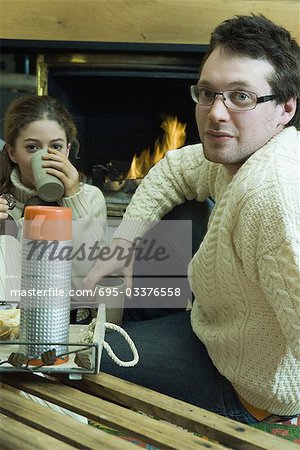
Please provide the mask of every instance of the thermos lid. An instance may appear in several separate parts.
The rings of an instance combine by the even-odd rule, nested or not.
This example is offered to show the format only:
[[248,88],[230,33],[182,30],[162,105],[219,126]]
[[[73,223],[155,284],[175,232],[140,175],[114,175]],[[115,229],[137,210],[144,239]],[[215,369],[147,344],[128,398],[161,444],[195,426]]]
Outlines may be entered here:
[[24,214],[24,220],[23,235],[25,239],[44,240],[54,240],[63,241],[72,239],[72,212],[71,208],[55,206],[26,206]]

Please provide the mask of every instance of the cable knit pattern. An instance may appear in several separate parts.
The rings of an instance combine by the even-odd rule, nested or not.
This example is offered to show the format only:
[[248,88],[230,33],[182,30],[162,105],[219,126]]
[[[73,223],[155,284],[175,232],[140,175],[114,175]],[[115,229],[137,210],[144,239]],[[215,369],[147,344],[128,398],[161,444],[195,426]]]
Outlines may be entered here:
[[[136,236],[141,236],[151,227],[151,223],[154,223],[170,211],[177,205],[183,203],[185,199],[203,201],[209,196],[209,189],[208,185],[211,168],[206,160],[203,158],[202,149],[200,145],[189,146],[179,150],[169,151],[164,158],[151,169],[136,191],[129,206],[125,212],[123,220],[113,236],[123,238],[133,241]],[[194,178],[198,178],[200,169],[206,176],[200,181],[198,186],[194,186]],[[193,158],[189,158],[192,151]]]
[[166,157],[152,169],[136,193],[125,214],[126,221],[117,231],[116,236],[131,240],[130,222],[139,223],[133,230],[143,232],[152,220],[157,220],[186,198],[203,201],[208,195],[215,199],[216,204],[210,218],[208,231],[189,267],[189,278],[195,297],[191,318],[194,331],[206,346],[213,362],[218,369],[233,385],[240,396],[256,407],[280,415],[300,414],[300,278],[299,274],[300,254],[300,151],[299,132],[293,127],[288,127],[278,134],[268,143],[249,158],[232,178],[223,166],[204,160],[201,144],[168,153]]

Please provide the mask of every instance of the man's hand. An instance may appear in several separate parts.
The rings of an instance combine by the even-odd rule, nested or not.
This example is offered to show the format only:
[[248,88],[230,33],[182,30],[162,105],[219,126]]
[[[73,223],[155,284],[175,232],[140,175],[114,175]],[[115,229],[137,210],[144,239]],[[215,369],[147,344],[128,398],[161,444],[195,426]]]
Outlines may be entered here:
[[93,268],[86,276],[83,281],[84,285],[87,289],[93,289],[96,284],[103,278],[110,275],[123,275],[127,288],[132,288],[132,281],[134,258],[134,243],[121,239],[114,239],[108,248],[109,252],[105,253],[105,257],[100,258],[95,264]]

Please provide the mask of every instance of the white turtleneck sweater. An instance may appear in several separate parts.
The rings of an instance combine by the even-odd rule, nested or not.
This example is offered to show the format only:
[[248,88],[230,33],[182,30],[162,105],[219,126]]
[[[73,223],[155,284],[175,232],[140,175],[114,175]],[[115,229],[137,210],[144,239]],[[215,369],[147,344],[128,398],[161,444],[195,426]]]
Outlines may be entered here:
[[[98,242],[99,249],[91,256],[95,257],[99,252],[100,248],[107,244],[107,216],[105,199],[102,193],[96,186],[81,183],[79,192],[70,197],[64,197],[58,202],[60,206],[72,208],[73,230],[72,244],[74,254],[80,246],[84,245],[86,253],[86,257],[81,260],[74,258],[72,261],[72,290],[78,291],[78,295],[73,295],[73,301],[75,300],[84,306],[86,301],[91,300],[91,298],[85,299],[81,292],[83,288],[82,281],[83,277],[91,270],[96,260],[88,257],[90,253],[89,248],[93,246]],[[13,273],[17,276],[11,278],[11,282],[6,277],[6,290],[5,287],[5,279],[2,275],[0,278],[0,295],[5,296],[4,292],[8,293],[11,286],[16,289],[17,285],[13,286],[17,281],[20,275],[20,251],[17,241],[10,236],[2,236],[0,250],[0,266],[1,274],[6,273]],[[23,220],[21,217],[25,203],[32,197],[37,195],[36,191],[23,185],[20,179],[20,171],[15,167],[11,174],[11,179],[12,185],[11,194],[16,198],[16,207],[8,213],[15,219],[21,230]]]
[[143,235],[153,222],[159,220],[177,204],[183,203],[185,199],[203,201],[210,195],[216,202],[210,218],[207,233],[189,267],[189,278],[195,297],[191,317],[193,330],[206,347],[215,366],[232,384],[239,395],[255,407],[280,415],[300,414],[300,279],[299,275],[300,251],[300,151],[299,132],[293,127],[288,127],[278,134],[268,143],[250,157],[233,177],[229,175],[225,167],[205,159],[201,144],[166,153],[166,157],[151,170],[136,192],[117,231],[114,236],[132,241],[134,237]]

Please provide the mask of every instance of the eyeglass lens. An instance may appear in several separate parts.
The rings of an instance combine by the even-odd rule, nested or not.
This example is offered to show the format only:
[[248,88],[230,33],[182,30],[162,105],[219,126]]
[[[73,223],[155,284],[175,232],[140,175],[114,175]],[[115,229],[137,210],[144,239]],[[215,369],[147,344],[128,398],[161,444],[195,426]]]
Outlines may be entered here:
[[213,104],[216,96],[221,94],[225,105],[229,108],[237,110],[246,110],[255,108],[257,102],[257,98],[256,94],[250,92],[244,91],[239,91],[229,90],[222,93],[217,93],[205,88],[202,88],[196,85],[192,87],[192,96],[194,100],[201,105],[205,106],[209,106]]

